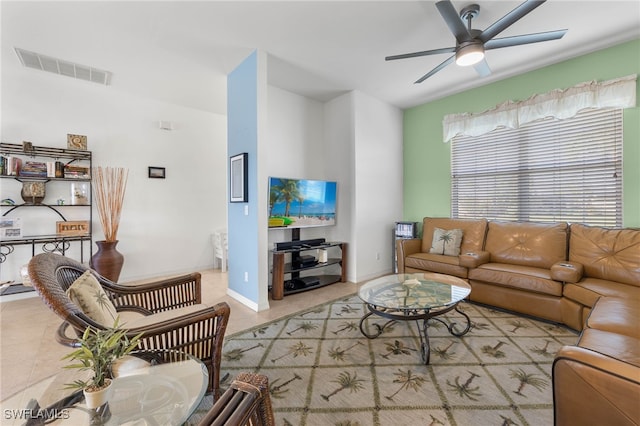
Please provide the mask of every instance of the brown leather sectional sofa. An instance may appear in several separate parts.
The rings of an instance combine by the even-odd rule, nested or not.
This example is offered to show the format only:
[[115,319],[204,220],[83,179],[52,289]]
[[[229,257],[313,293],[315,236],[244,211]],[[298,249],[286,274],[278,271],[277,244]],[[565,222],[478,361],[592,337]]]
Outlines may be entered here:
[[[564,324],[581,332],[576,345],[562,347],[556,356],[553,369],[555,420],[557,425],[594,424],[621,425],[640,425],[640,229],[611,229],[563,223],[506,222],[441,218],[423,218],[423,238],[396,241],[398,272],[405,273],[429,271],[443,273],[467,279],[472,288],[470,300]],[[462,230],[459,248],[455,245],[461,232],[453,230]]]

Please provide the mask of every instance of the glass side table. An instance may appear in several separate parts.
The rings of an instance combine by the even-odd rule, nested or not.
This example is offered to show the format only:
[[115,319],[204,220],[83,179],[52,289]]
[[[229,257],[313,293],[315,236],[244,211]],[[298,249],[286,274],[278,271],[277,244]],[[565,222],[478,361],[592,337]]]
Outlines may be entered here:
[[169,425],[179,425],[186,421],[201,401],[208,383],[208,373],[205,365],[195,357],[178,351],[154,350],[156,351],[138,351],[120,360],[114,367],[114,390],[109,403],[95,410],[88,409],[84,403],[84,398],[81,390],[64,389],[65,385],[79,379],[83,379],[75,369],[65,370],[29,387],[0,403],[2,411],[3,425],[32,425],[53,424],[88,425],[156,424]]

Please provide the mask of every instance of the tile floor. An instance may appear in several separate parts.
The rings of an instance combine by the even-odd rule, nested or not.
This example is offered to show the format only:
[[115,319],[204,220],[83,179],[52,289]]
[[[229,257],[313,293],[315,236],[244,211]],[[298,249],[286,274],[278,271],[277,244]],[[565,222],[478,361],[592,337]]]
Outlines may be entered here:
[[[4,400],[20,390],[58,372],[65,363],[60,359],[71,349],[56,343],[54,335],[61,321],[38,297],[24,299],[0,303],[0,400]],[[230,305],[231,313],[226,336],[330,300],[354,293],[357,289],[357,285],[352,283],[338,283],[311,291],[290,295],[279,301],[270,300],[270,309],[260,312],[253,311],[227,295],[227,275],[218,269],[202,271],[203,302],[209,304],[225,301]]]

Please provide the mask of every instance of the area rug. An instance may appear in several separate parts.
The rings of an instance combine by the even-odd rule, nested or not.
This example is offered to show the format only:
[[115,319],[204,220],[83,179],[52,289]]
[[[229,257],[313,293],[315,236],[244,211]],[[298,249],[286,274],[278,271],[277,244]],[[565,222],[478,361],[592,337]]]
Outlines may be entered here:
[[[339,425],[343,426],[394,425],[553,425],[551,369],[554,355],[561,346],[576,343],[576,333],[564,327],[468,303],[461,303],[462,310],[471,317],[472,327],[468,334],[460,338],[450,335],[446,327],[438,322],[430,321],[431,351],[430,366],[421,362],[419,340],[415,322],[394,322],[377,339],[368,339],[361,334],[358,323],[367,309],[355,294],[225,338],[222,363],[223,389],[241,371],[259,372],[269,377],[271,397],[277,425]],[[211,406],[211,396],[207,396],[186,424],[196,424]],[[452,310],[444,319],[460,323],[463,317]],[[387,320],[371,316],[373,321],[383,325]]]

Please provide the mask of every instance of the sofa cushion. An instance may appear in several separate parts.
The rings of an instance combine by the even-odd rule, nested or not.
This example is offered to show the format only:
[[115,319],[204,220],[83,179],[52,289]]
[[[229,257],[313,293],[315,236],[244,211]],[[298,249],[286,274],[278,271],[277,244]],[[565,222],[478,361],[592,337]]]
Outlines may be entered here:
[[[596,303],[589,316],[586,323],[587,327],[640,339],[640,306],[640,301],[613,297],[601,297]],[[636,343],[640,347],[640,340]]]
[[578,283],[566,283],[563,290],[563,296],[579,303],[585,306],[592,307],[601,296],[606,296],[633,299],[634,300],[640,300],[640,288],[633,286],[605,280],[593,278],[584,278]]
[[463,237],[463,231],[460,229],[445,230],[440,228],[434,228],[432,243],[429,253],[451,256],[459,256],[461,244]]
[[527,222],[490,222],[486,239],[485,250],[491,253],[491,262],[511,264],[550,269],[553,264],[566,259],[568,225],[564,223],[551,223],[547,224]]
[[83,312],[86,315],[97,323],[105,327],[113,327],[115,321],[118,315],[115,307],[94,275],[92,274],[91,270],[87,270],[77,279],[72,284],[66,291],[67,295]]
[[455,256],[448,256],[439,254],[423,253],[416,253],[405,257],[404,262],[405,272],[422,271],[431,271],[444,274],[451,275],[462,278],[467,278],[468,269],[459,265],[459,257]]
[[507,264],[489,263],[480,266],[469,271],[469,279],[486,282],[491,284],[514,288],[532,292],[556,296],[562,296],[562,283],[551,280],[550,271],[546,269]]
[[599,227],[591,227],[579,224],[572,224],[570,230],[569,260],[580,263],[584,265],[584,274],[589,277],[619,282],[636,286],[640,286],[640,229],[610,229]]
[[422,252],[428,253],[431,247],[435,228],[439,228],[447,230],[454,229],[460,229],[464,232],[461,244],[461,253],[481,251],[483,248],[487,225],[487,219],[465,219],[435,218],[425,217],[423,220]]

